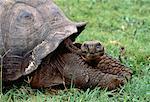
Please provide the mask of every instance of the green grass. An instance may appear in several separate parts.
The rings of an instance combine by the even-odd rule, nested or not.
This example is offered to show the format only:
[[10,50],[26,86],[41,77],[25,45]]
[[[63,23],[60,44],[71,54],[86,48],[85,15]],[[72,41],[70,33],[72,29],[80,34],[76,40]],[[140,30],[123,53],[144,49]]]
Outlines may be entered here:
[[101,41],[106,48],[107,52],[114,57],[118,58],[119,52],[119,48],[123,46],[126,50],[125,55],[126,59],[123,59],[123,63],[131,68],[134,72],[133,78],[124,86],[118,91],[114,92],[103,90],[96,88],[92,90],[83,91],[72,88],[67,91],[60,90],[56,95],[46,90],[35,90],[31,89],[28,85],[17,87],[15,86],[2,96],[0,100],[3,100],[3,102],[12,102],[10,101],[19,102],[149,102],[150,98],[150,0],[54,0],[71,20],[76,21],[88,21],[88,24],[86,28],[82,33],[77,39],[77,42],[82,42],[86,40],[97,40]]

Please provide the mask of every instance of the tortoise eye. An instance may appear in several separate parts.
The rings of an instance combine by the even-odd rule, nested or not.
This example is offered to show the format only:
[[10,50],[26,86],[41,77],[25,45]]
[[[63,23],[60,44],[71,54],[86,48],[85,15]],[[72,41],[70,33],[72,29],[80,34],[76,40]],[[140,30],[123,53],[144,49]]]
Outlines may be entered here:
[[99,42],[96,46],[97,49],[100,49],[101,48],[101,44]]
[[88,45],[86,44],[82,45],[86,48],[88,48]]
[[99,44],[98,46],[97,44],[96,48],[100,48]]
[[88,51],[88,45],[87,44],[83,44],[81,47],[82,53],[87,53]]

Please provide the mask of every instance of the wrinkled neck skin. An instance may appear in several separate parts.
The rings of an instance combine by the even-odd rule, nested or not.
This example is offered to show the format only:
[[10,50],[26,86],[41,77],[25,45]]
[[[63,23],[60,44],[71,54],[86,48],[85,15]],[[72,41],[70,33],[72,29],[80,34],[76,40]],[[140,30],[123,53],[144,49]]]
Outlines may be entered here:
[[79,55],[83,55],[83,54],[80,48],[81,44],[79,43],[73,43],[71,39],[69,38],[68,38],[64,40],[64,44],[67,49],[71,52]]

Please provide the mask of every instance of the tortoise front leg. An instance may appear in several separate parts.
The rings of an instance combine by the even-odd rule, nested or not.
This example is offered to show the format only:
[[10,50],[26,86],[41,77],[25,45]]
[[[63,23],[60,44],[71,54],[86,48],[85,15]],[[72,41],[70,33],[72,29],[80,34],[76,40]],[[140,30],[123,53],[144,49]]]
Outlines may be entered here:
[[116,59],[115,59],[111,57],[106,54],[102,56],[100,56],[98,60],[99,60],[99,62],[96,68],[101,70],[102,72],[111,74],[120,76],[121,77],[125,77],[128,81],[131,77],[133,72],[128,68]]

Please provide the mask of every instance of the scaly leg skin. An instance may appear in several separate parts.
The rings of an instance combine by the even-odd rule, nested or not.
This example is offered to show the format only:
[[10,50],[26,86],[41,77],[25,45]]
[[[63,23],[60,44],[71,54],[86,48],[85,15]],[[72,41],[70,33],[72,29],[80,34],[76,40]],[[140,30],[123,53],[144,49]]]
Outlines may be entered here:
[[97,66],[97,68],[101,70],[102,72],[111,74],[125,77],[128,81],[131,77],[132,73],[132,71],[131,70],[122,64],[120,63],[122,62],[120,62],[115,59],[114,59],[106,54],[102,56],[100,56],[98,60],[99,60],[99,62]]

